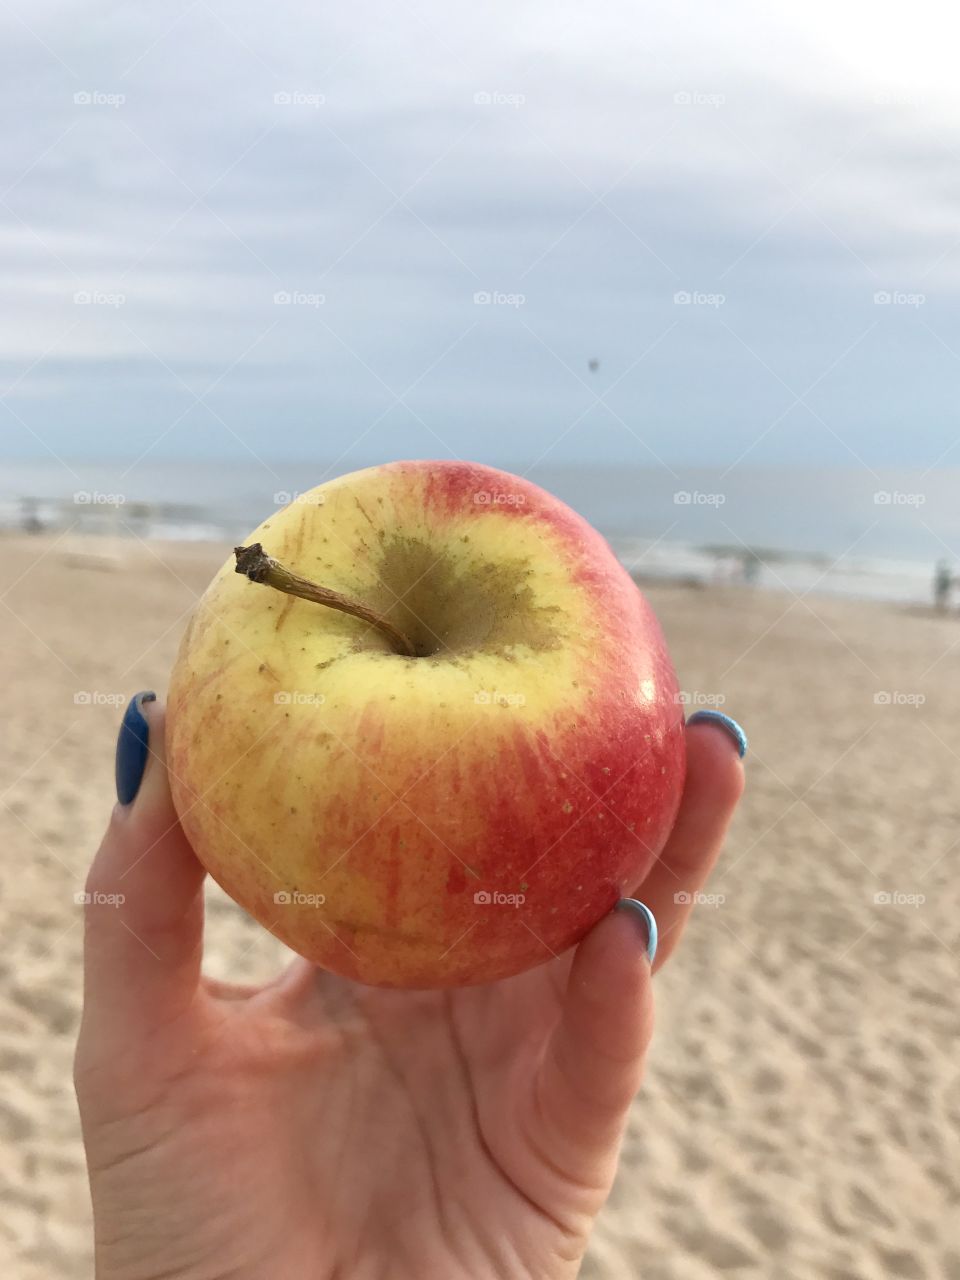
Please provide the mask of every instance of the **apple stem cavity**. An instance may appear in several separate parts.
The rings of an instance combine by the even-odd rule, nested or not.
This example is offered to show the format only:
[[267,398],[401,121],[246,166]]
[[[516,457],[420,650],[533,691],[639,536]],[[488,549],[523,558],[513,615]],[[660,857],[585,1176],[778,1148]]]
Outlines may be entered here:
[[245,575],[253,582],[265,584],[289,595],[320,604],[362,620],[377,629],[388,638],[394,651],[402,656],[417,657],[416,651],[410,640],[397,628],[383,616],[362,603],[313,582],[294,573],[264,551],[260,542],[246,547],[235,547],[236,572]]

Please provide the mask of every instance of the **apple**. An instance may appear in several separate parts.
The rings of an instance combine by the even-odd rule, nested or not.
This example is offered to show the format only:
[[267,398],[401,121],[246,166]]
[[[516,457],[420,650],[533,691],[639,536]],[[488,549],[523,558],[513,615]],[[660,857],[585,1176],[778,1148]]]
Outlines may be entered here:
[[548,960],[574,945],[624,895],[636,890],[660,852],[676,816],[684,780],[683,716],[673,668],[653,612],[603,538],[572,509],[526,480],[476,463],[407,460],[357,471],[306,492],[264,521],[213,580],[188,625],[170,682],[167,746],[174,801],[183,827],[203,865],[228,894],[289,947],[327,970],[380,987],[438,988],[500,979]]

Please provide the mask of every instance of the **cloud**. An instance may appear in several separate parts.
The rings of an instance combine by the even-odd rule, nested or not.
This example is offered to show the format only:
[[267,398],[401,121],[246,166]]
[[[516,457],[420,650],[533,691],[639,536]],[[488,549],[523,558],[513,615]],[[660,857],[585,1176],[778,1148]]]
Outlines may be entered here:
[[[450,452],[728,461],[746,451],[753,461],[934,458],[949,440],[948,390],[955,378],[949,335],[956,322],[958,190],[950,151],[958,104],[950,83],[924,84],[914,41],[903,64],[872,30],[873,64],[855,49],[863,6],[841,5],[842,41],[823,45],[824,28],[802,11],[684,3],[641,18],[633,5],[494,5],[477,12],[373,2],[326,14],[291,3],[193,3],[143,12],[90,3],[33,10],[21,0],[1,19],[6,51],[0,73],[9,128],[0,158],[0,259],[15,320],[0,342],[12,414],[1,428],[8,449],[35,449],[37,432],[59,451],[233,452],[319,449],[353,440],[386,457],[407,441]],[[924,294],[924,306],[875,306],[875,292]],[[722,306],[675,304],[676,292],[725,297]],[[524,297],[521,304],[476,305],[476,293]]]

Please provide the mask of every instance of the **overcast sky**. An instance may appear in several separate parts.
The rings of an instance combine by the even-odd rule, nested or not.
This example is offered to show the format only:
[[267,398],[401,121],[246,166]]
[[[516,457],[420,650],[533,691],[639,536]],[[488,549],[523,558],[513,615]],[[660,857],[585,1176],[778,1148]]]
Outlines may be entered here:
[[511,466],[586,460],[606,463],[960,465],[956,390],[960,365],[960,94],[954,84],[958,26],[939,3],[675,3],[496,2],[467,8],[428,0],[320,6],[288,0],[179,0],[163,5],[12,0],[0,10],[4,136],[0,152],[0,259],[4,296],[0,345],[0,453],[15,457],[341,458],[341,468],[395,456],[471,456]]

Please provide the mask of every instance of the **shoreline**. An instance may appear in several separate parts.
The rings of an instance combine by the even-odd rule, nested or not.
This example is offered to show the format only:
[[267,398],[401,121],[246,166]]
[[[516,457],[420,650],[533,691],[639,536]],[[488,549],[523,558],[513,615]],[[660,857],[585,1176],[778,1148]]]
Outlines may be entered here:
[[[841,580],[841,589],[826,583],[830,570],[823,567],[824,557],[806,553],[776,552],[777,560],[762,563],[764,567],[751,582],[744,581],[733,558],[713,560],[702,556],[693,574],[682,563],[702,554],[700,549],[681,544],[659,543],[659,550],[664,562],[656,571],[642,569],[635,558],[621,554],[615,538],[611,543],[620,561],[644,592],[659,588],[679,588],[699,592],[738,591],[879,605],[939,617],[932,603],[933,568],[916,562],[892,562],[912,565],[916,572],[914,589],[900,597],[876,590],[856,590],[855,582],[868,583],[868,576],[852,570]],[[175,557],[181,553],[201,557],[221,551],[224,560],[230,555],[236,538],[226,536],[160,537],[130,529],[117,533],[101,530],[77,530],[69,528],[31,532],[0,526],[0,547],[36,547],[39,555],[46,555],[59,543],[65,555],[80,559],[123,562],[128,551],[141,547],[156,555],[161,547]],[[814,586],[788,582],[789,566],[803,566],[814,578]],[[960,614],[960,590],[943,615]],[[672,554],[680,561],[671,571],[668,561]],[[248,530],[235,536],[242,540]]]

